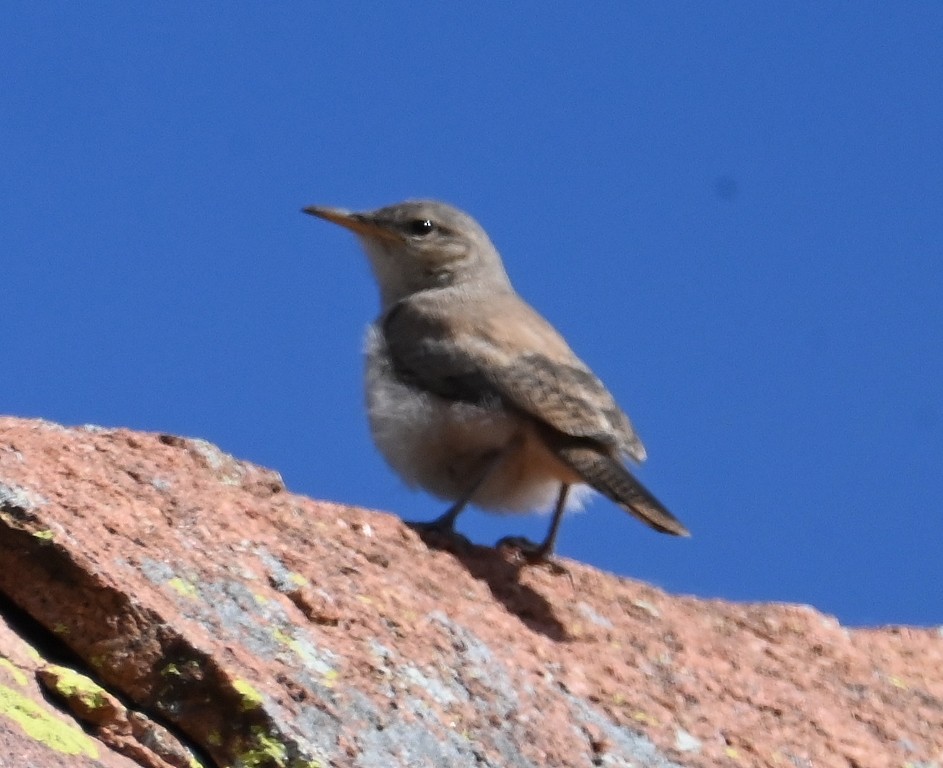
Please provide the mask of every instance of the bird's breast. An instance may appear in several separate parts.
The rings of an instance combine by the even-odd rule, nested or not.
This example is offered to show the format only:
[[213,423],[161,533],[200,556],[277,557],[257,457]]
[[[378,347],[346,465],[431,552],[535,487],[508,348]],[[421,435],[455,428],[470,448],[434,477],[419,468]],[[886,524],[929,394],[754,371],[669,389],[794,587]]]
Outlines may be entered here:
[[443,499],[454,500],[464,497],[496,454],[501,454],[501,459],[478,488],[472,499],[477,506],[498,511],[528,511],[552,506],[561,482],[578,482],[578,478],[553,455],[540,439],[535,427],[525,418],[496,404],[485,405],[446,399],[396,375],[381,330],[373,326],[368,329],[365,346],[366,360],[366,393],[368,416],[373,439],[384,458],[409,485],[421,487]]

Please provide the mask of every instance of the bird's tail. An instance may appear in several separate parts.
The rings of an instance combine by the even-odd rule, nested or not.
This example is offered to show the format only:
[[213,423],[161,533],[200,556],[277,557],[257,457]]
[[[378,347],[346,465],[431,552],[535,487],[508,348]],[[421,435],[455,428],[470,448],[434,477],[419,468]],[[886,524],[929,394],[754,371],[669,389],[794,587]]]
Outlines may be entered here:
[[686,527],[670,512],[638,481],[620,461],[593,448],[581,446],[565,446],[557,451],[559,458],[579,474],[585,482],[603,494],[640,520],[660,532],[686,537],[691,535]]

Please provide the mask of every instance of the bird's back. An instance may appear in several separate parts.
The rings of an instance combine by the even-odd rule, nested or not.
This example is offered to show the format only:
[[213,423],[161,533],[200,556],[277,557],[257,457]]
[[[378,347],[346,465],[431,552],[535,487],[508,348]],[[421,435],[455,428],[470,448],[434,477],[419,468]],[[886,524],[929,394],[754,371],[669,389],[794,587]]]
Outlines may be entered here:
[[575,354],[560,334],[538,313],[511,290],[475,295],[474,290],[458,292],[448,288],[418,293],[392,307],[381,323],[393,359],[403,375],[416,377],[423,386],[453,398],[491,396],[560,435],[597,442],[602,447],[642,462],[646,452],[630,421],[605,386]]

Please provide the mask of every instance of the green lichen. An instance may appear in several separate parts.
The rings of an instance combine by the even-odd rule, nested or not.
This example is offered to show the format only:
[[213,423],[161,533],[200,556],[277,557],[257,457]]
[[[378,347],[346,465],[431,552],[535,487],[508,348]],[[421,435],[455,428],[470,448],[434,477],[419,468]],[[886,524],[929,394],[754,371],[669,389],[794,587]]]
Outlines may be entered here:
[[28,682],[28,677],[16,666],[8,659],[4,658],[0,658],[0,668],[6,669],[17,684],[21,686],[26,686]]
[[235,690],[240,694],[241,698],[240,706],[243,711],[247,711],[260,708],[263,703],[263,696],[251,684],[242,679],[237,679],[232,683]]
[[281,768],[288,768],[288,754],[285,745],[275,737],[268,733],[260,725],[251,729],[251,738],[254,746],[240,754],[237,758],[237,767],[242,768],[267,768],[272,765]]
[[50,665],[47,669],[54,675],[54,687],[57,693],[65,699],[70,700],[78,699],[89,711],[98,711],[105,707],[112,707],[111,703],[105,691],[91,679],[69,668],[55,665]]
[[80,729],[55,717],[29,698],[10,688],[0,685],[0,715],[12,720],[31,738],[58,752],[68,755],[81,755],[97,760],[99,755],[96,743]]
[[32,535],[35,538],[45,542],[49,542],[54,540],[54,533],[51,529],[42,530],[33,532]]
[[252,746],[238,755],[235,764],[236,768],[324,768],[324,764],[317,760],[289,759],[287,746],[275,736],[259,725],[250,730],[250,739]]
[[196,599],[198,592],[196,587],[190,582],[180,577],[172,577],[167,583],[169,586],[182,596],[189,599]]
[[161,675],[167,677],[190,678],[197,678],[200,674],[201,669],[199,661],[191,659],[180,664],[172,662],[168,662],[160,671]]

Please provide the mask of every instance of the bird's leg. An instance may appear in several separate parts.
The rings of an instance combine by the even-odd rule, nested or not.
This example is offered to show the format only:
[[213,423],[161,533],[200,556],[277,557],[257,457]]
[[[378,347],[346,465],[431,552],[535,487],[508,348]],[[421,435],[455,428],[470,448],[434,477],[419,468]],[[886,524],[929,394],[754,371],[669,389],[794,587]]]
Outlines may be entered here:
[[504,456],[506,449],[502,449],[486,455],[480,471],[465,493],[439,517],[429,522],[408,522],[407,524],[419,533],[429,533],[450,536],[460,536],[454,529],[455,522],[480,487]]
[[466,494],[460,499],[450,506],[441,516],[429,522],[421,521],[412,521],[408,523],[412,528],[424,532],[442,534],[455,534],[454,526],[459,514],[463,511],[475,489],[474,486],[470,492]]
[[537,544],[524,537],[505,537],[497,542],[496,547],[507,547],[516,550],[527,562],[535,564],[547,562],[554,551],[555,543],[562,518],[570,485],[562,482],[547,536],[541,544]]

